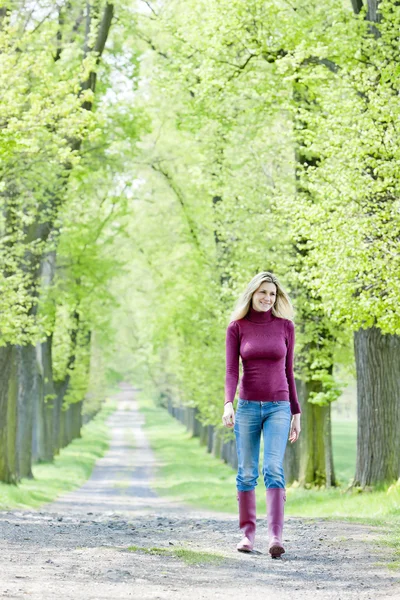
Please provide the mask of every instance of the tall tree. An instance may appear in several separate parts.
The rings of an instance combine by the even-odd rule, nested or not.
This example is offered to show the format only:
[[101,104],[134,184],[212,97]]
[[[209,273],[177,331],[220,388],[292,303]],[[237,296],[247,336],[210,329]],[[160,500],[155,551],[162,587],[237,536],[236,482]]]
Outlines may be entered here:
[[[378,326],[376,318],[373,327],[359,328],[354,335],[354,343],[357,371],[358,426],[357,437],[357,455],[355,483],[362,486],[397,480],[400,475],[400,442],[398,433],[400,425],[400,381],[398,375],[400,371],[400,334],[389,332],[384,333]],[[398,51],[393,52],[398,40],[398,28],[399,8],[397,2],[383,2],[383,14],[379,10],[380,0],[367,0],[367,11],[366,18],[370,25],[371,38],[362,44],[362,59],[367,63],[372,63],[375,73],[374,84],[363,100],[367,111],[368,104],[381,94],[378,88],[382,85],[378,64],[382,61],[384,68],[393,72],[398,61]],[[396,202],[392,187],[392,177],[397,168],[393,163],[391,173],[378,192],[365,199],[366,214],[372,218],[377,217],[383,226],[392,228],[393,224],[388,207]],[[377,162],[391,162],[396,159],[384,144],[366,157],[366,172],[376,181],[382,177],[377,168]],[[369,232],[364,241],[365,245],[372,248],[372,254],[379,253],[379,247],[384,237],[382,229],[375,232]],[[383,137],[393,125],[392,116],[382,114],[379,120],[380,133]],[[399,96],[398,82],[394,79],[386,83],[383,77],[383,87],[389,83],[387,91],[394,98]],[[390,231],[390,238],[386,242],[400,243],[400,227]],[[362,0],[352,1],[354,13],[359,14],[363,7]],[[356,292],[367,291],[369,286],[364,284]],[[378,26],[384,17],[384,27]],[[380,46],[378,54],[378,40]]]
[[[107,2],[87,3],[84,16],[86,25],[82,36],[82,13],[70,2],[47,13],[44,18],[39,6],[25,14],[24,8],[20,13],[11,2],[6,25],[3,18],[2,43],[7,50],[7,68],[13,72],[13,81],[19,84],[20,100],[8,106],[8,95],[4,96],[2,116],[6,124],[5,144],[7,161],[3,166],[5,188],[3,192],[5,212],[4,230],[6,243],[3,247],[5,258],[3,276],[9,295],[18,295],[17,305],[11,310],[23,315],[24,321],[15,323],[15,329],[3,336],[3,343],[16,345],[18,388],[18,414],[17,436],[19,471],[17,476],[32,476],[31,462],[33,412],[39,384],[35,345],[40,329],[37,325],[37,312],[40,277],[40,265],[50,234],[56,227],[57,217],[65,197],[69,174],[78,161],[81,144],[90,127],[90,120],[85,116],[92,107],[96,83],[96,69],[106,42],[113,14],[113,5]],[[34,135],[26,129],[27,118],[38,123]],[[59,24],[56,33],[56,50],[52,56],[54,30],[54,23]],[[7,344],[4,348],[4,357],[11,359],[14,353],[7,352]],[[6,391],[10,386],[6,378],[2,383]],[[79,36],[83,44],[83,54],[79,46]],[[29,92],[26,102],[23,94]],[[12,373],[10,367],[3,372]],[[24,60],[16,60],[22,55]]]

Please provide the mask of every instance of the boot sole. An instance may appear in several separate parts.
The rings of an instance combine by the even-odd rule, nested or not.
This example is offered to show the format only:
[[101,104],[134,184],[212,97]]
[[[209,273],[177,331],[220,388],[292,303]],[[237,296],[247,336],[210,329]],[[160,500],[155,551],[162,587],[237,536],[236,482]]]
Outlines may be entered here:
[[272,558],[280,558],[280,557],[284,552],[285,554],[285,549],[281,546],[277,545],[273,545],[269,550],[269,554],[270,553]]

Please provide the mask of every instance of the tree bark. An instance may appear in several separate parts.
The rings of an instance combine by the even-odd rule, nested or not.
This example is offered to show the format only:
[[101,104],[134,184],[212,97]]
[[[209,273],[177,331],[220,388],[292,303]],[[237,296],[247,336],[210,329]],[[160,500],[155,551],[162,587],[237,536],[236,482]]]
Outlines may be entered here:
[[8,463],[10,472],[12,475],[12,483],[16,483],[20,481],[19,466],[19,450],[17,442],[18,412],[18,379],[17,356],[16,348],[12,347],[11,365],[8,386],[9,391],[8,398],[7,425],[8,432],[7,435],[8,441],[7,446]]
[[49,335],[41,345],[41,355],[43,374],[43,390],[45,431],[46,433],[44,443],[42,460],[49,462],[54,460],[55,448],[54,423],[56,407],[56,399],[57,397],[54,385],[52,365],[52,335]]
[[388,334],[383,335],[379,329],[373,327],[368,329],[360,329],[354,333],[354,346],[357,374],[358,427],[357,436],[357,452],[356,471],[354,484],[363,487],[397,480],[400,474],[400,336]]
[[62,406],[63,398],[65,393],[64,388],[64,382],[60,382],[60,384],[55,384],[56,393],[56,397],[54,401],[53,413],[53,417],[52,421],[53,425],[52,431],[53,447],[53,451],[55,456],[59,454],[60,448],[60,440],[61,418]]
[[208,433],[208,426],[206,425],[200,424],[200,434],[199,432],[200,444],[201,446],[205,446],[207,445]]
[[37,358],[39,370],[38,391],[35,401],[32,454],[34,462],[50,462],[54,460],[53,420],[53,416],[55,400],[54,388],[52,378],[51,351],[51,337],[37,346]]
[[[301,440],[304,435],[303,429],[300,434],[300,439],[292,445],[290,442],[287,443],[284,460],[284,469],[286,484],[288,485],[299,480],[300,458],[300,448]],[[306,388],[305,383],[301,380],[296,379],[296,388],[298,395],[300,406],[303,407],[305,403],[304,399],[306,394]],[[303,428],[303,423],[301,423],[301,427]]]
[[81,438],[82,416],[82,411],[83,401],[79,401],[81,402],[76,402],[70,406],[72,412],[71,425],[71,431],[72,439]]
[[44,433],[43,394],[43,378],[40,365],[40,356],[37,356],[38,364],[38,378],[37,393],[33,399],[34,404],[33,411],[32,443],[32,462],[39,462],[39,457],[43,444],[45,432]]
[[36,349],[34,345],[17,346],[18,368],[18,414],[17,437],[19,460],[19,473],[21,477],[33,478],[31,467],[32,463],[33,418],[35,401],[38,391],[38,371],[36,357]]
[[66,410],[65,413],[65,446],[69,445],[73,438],[72,433],[72,423],[73,409],[71,403]]
[[68,439],[68,422],[67,424],[68,417],[67,412],[68,414],[68,409],[63,409],[62,407],[60,417],[60,428],[59,445],[60,449],[61,449],[67,446],[69,442]]
[[328,487],[336,485],[334,472],[331,427],[331,405],[321,406],[308,402],[309,393],[313,391],[319,392],[321,385],[319,381],[310,381],[305,384],[306,388],[304,401],[302,405],[302,430],[300,440],[300,451],[299,482],[301,486],[312,485],[322,485]]
[[57,455],[62,447],[64,447],[63,443],[64,437],[64,417],[63,402],[69,383],[69,376],[65,380],[55,383],[56,396],[53,413],[53,440],[54,454]]
[[17,379],[16,356],[15,346],[8,344],[0,348],[0,370],[1,374],[0,383],[0,481],[15,484],[19,481],[18,469],[16,435],[17,421],[16,423],[17,407]]
[[222,441],[222,435],[220,430],[214,427],[213,436],[212,451],[212,455],[216,458],[221,458]]

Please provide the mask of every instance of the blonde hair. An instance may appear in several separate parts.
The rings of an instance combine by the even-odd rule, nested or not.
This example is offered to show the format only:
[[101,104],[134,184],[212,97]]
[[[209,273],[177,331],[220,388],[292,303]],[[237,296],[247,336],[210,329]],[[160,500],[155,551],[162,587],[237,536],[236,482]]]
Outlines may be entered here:
[[267,282],[275,284],[276,288],[276,300],[271,310],[273,315],[277,317],[293,320],[294,310],[288,295],[284,290],[277,277],[269,272],[261,272],[254,276],[247,286],[247,288],[239,298],[230,317],[230,321],[235,321],[245,317],[249,310],[254,292],[259,288],[262,283]]

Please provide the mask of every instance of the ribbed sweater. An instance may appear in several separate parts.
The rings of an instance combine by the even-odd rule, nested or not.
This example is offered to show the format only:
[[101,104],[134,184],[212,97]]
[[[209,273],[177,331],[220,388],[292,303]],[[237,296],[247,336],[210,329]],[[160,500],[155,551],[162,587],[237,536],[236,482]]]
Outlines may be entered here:
[[250,401],[290,401],[291,413],[295,414],[302,413],[298,400],[294,377],[293,364],[295,337],[294,325],[291,320],[277,317],[272,314],[272,309],[265,311],[256,311],[250,304],[250,309],[244,318],[230,323],[226,332],[226,362],[225,403],[234,401],[239,377],[239,355],[242,361],[243,373],[240,381],[239,398]]

